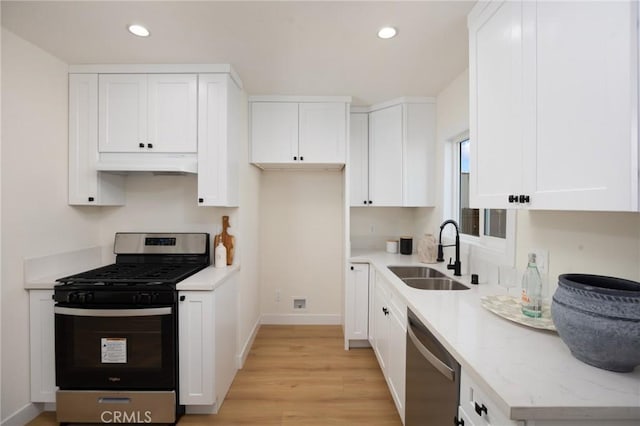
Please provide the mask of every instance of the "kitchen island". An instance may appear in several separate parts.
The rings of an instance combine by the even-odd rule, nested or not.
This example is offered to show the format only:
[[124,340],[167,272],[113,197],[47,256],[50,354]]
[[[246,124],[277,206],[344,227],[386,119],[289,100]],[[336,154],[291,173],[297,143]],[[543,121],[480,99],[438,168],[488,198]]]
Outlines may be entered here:
[[556,333],[526,327],[501,318],[482,307],[480,297],[506,293],[506,288],[491,283],[471,285],[469,276],[455,277],[457,281],[469,286],[469,290],[447,291],[420,290],[409,287],[386,267],[394,265],[412,265],[429,266],[451,276],[444,263],[427,265],[419,263],[418,257],[375,251],[354,251],[349,261],[353,263],[368,263],[381,276],[439,340],[461,365],[463,373],[469,376],[504,415],[516,424],[537,425],[640,425],[640,367],[629,373],[615,373],[593,367],[576,360]]

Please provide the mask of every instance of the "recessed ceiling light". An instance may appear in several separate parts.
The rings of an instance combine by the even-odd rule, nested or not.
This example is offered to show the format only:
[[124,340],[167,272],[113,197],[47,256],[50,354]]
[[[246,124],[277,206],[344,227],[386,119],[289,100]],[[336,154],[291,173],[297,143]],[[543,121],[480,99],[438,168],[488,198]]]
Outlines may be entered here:
[[135,24],[128,26],[128,30],[133,34],[140,37],[146,37],[150,35],[150,33],[147,28],[141,25]]
[[382,27],[378,32],[378,37],[384,39],[388,39],[392,38],[397,34],[397,30],[393,27]]

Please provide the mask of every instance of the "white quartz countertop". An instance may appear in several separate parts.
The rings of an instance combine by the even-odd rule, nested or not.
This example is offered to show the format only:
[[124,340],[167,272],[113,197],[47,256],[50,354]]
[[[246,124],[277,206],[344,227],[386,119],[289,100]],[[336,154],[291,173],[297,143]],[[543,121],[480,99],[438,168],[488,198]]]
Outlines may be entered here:
[[408,306],[440,340],[472,378],[477,381],[512,420],[559,420],[638,419],[640,425],[640,367],[629,373],[615,373],[589,366],[574,358],[556,333],[522,326],[498,316],[481,307],[480,296],[506,293],[504,288],[494,284],[470,285],[470,276],[454,277],[459,281],[469,286],[471,290],[445,291],[430,291],[415,289],[406,285],[386,267],[393,265],[419,265],[432,267],[452,276],[443,263],[427,265],[418,262],[418,257],[380,252],[353,251],[350,261],[372,264],[405,300]]
[[227,268],[217,268],[210,266],[187,278],[179,282],[176,287],[178,291],[187,291],[191,290],[200,291],[212,291],[224,282],[230,276],[240,270],[240,265],[236,264],[225,267]]

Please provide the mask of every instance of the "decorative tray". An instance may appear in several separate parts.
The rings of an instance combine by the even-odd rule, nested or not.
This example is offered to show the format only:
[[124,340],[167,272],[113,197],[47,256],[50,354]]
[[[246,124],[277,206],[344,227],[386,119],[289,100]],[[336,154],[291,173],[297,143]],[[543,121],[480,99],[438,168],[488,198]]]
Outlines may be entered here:
[[550,306],[545,304],[542,307],[542,317],[538,318],[531,318],[524,315],[521,311],[521,305],[519,299],[513,296],[507,295],[495,295],[491,296],[485,296],[481,297],[482,306],[493,313],[506,319],[529,327],[553,331],[557,331],[553,323],[550,312]]

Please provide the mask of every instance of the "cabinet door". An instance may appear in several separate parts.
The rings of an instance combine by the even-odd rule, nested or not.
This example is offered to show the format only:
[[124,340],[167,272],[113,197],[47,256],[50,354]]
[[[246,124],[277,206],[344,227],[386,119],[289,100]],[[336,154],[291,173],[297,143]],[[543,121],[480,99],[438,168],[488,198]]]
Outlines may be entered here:
[[637,139],[637,102],[638,90],[637,2],[523,2],[524,28],[524,61],[525,136],[524,169],[526,173],[525,193],[531,196],[530,208],[544,209],[599,210],[637,210]]
[[102,174],[95,169],[98,158],[98,74],[69,74],[69,193],[68,201],[70,205],[124,205],[124,179],[123,175]]
[[388,345],[393,350],[389,350],[388,377],[389,386],[395,403],[401,418],[404,423],[405,407],[405,384],[406,362],[406,324],[399,315],[396,314],[391,308],[388,317]]
[[471,158],[470,169],[470,206],[476,208],[503,208],[508,205],[508,195],[522,193],[522,124],[521,120],[522,104],[522,92],[521,3],[516,1],[496,1],[486,6],[481,13],[469,20],[470,54],[470,151]]
[[344,164],[346,153],[346,103],[301,103],[298,105],[299,111],[299,140],[298,151],[300,161],[309,163]]
[[374,206],[402,206],[402,176],[403,163],[402,155],[403,149],[402,140],[403,136],[402,115],[402,105],[397,105],[372,112],[369,116],[369,198]]
[[368,339],[369,284],[369,264],[351,264],[349,268],[346,285],[345,310],[345,331],[347,339]]
[[380,282],[382,278],[378,276],[376,280],[374,300],[374,314],[375,330],[374,349],[378,359],[381,368],[385,376],[388,374],[387,372],[389,344],[388,337],[389,322],[387,317],[389,312],[388,295]]
[[147,134],[147,76],[140,74],[105,74],[99,76],[99,105],[98,110],[99,134],[99,152],[136,152],[145,151],[149,142]]
[[282,102],[253,102],[251,106],[251,162],[256,163],[296,163],[298,159],[298,104]]
[[349,160],[350,186],[350,205],[354,207],[367,205],[369,200],[368,191],[368,148],[368,114],[364,113],[352,113],[350,116],[350,136],[349,140],[350,152]]
[[239,126],[240,115],[239,100],[239,91],[229,76],[217,74],[200,74],[199,79],[199,85],[198,156],[198,206],[237,206],[239,194],[238,151],[236,132]]
[[30,290],[29,299],[30,356],[31,402],[55,402],[56,393],[55,374],[54,309],[53,290]]
[[178,324],[180,404],[187,405],[211,405],[215,403],[214,384],[215,355],[214,348],[214,292],[208,291],[180,291],[179,295],[180,299],[178,312],[179,318]]
[[192,74],[149,74],[148,79],[148,143],[152,145],[147,147],[150,152],[171,153],[193,153],[197,151],[197,76]]

